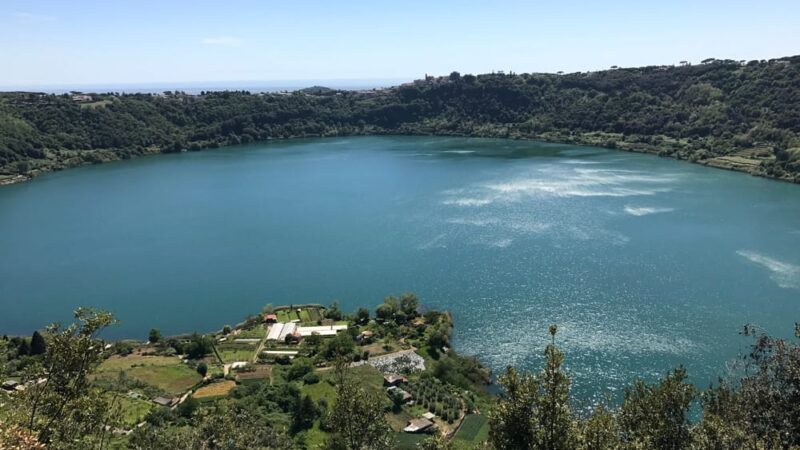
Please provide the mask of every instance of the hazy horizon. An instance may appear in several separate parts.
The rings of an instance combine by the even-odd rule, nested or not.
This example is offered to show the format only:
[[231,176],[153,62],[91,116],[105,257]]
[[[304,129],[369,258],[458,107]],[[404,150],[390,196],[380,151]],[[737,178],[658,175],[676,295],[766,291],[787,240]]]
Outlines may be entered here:
[[314,86],[323,86],[336,89],[349,90],[360,90],[394,86],[413,80],[409,78],[386,79],[312,79],[278,80],[232,80],[140,82],[69,84],[30,85],[20,85],[0,86],[0,92],[31,91],[50,93],[84,92],[89,93],[121,92],[130,93],[162,92],[166,90],[177,90],[189,93],[198,93],[202,91],[217,90],[245,90],[253,92],[275,92],[296,90]]
[[0,74],[1,88],[147,84],[232,83],[236,80],[391,80],[421,78],[426,74],[444,75],[452,71],[477,74],[495,71],[534,72],[574,72],[602,70],[614,65],[622,67],[678,64],[682,59],[696,63],[708,57],[739,60],[767,59],[800,54],[800,36],[794,30],[796,17],[800,17],[800,2],[777,0],[758,5],[743,0],[694,2],[683,0],[668,3],[611,1],[598,4],[584,0],[570,5],[538,4],[534,2],[464,0],[460,2],[444,1],[430,4],[417,0],[396,4],[376,4],[362,0],[348,0],[334,4],[318,1],[299,1],[286,4],[236,0],[222,5],[209,1],[160,3],[148,0],[134,4],[85,1],[77,6],[51,0],[30,1],[10,0],[0,7],[0,54],[4,55],[4,69]]

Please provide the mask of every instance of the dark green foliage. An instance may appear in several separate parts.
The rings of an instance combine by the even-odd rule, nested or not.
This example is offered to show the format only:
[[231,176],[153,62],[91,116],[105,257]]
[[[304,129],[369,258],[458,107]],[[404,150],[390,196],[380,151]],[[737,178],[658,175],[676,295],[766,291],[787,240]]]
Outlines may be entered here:
[[308,373],[302,377],[304,384],[310,385],[311,384],[315,384],[319,382],[320,380],[319,376],[315,373],[311,372],[309,373]]
[[287,380],[291,381],[300,379],[314,370],[313,362],[307,358],[296,358],[294,360],[286,373]]
[[31,340],[30,346],[30,350],[29,354],[32,356],[41,355],[45,353],[46,349],[46,343],[43,337],[38,331],[34,331]]
[[196,371],[203,377],[205,377],[208,371],[208,367],[206,363],[204,362],[200,362],[197,366]]
[[686,381],[686,371],[681,367],[673,371],[658,383],[649,385],[640,380],[635,381],[633,386],[626,389],[624,402],[620,411],[619,422],[625,441],[649,448],[683,449],[689,447],[690,439],[689,423],[687,415],[690,406],[695,397],[694,387]]
[[703,393],[704,416],[700,425],[695,431],[698,440],[712,448],[794,448],[800,445],[800,346],[787,340],[773,338],[752,326],[746,326],[743,334],[754,339],[750,352],[742,358],[746,372],[736,383],[725,382]]
[[570,377],[561,369],[565,357],[555,346],[556,327],[554,325],[549,328],[554,341],[545,349],[545,368],[535,375],[519,373],[510,366],[499,380],[504,389],[504,396],[490,416],[490,440],[496,448],[561,450],[574,449],[580,437],[575,425],[575,418],[569,406]]
[[347,358],[351,357],[355,349],[355,344],[352,337],[349,333],[341,332],[334,337],[325,341],[325,344],[323,352],[324,356],[329,360],[343,357]]
[[194,333],[190,339],[189,343],[185,345],[184,349],[187,356],[191,359],[198,359],[203,357],[213,351],[213,343],[210,337],[204,336]]
[[156,344],[160,342],[162,338],[161,332],[157,329],[154,328],[149,331],[148,338],[149,342],[153,344]]
[[200,95],[98,94],[93,96],[104,105],[83,108],[68,96],[27,93],[0,93],[0,171],[7,174],[30,173],[151,153],[190,150],[276,138],[365,134],[429,134],[531,138],[641,150],[697,161],[744,151],[758,156],[759,165],[749,170],[758,174],[797,181],[800,170],[800,104],[796,101],[800,86],[800,56],[768,61],[753,61],[745,65],[733,61],[715,60],[707,64],[681,67],[657,66],[571,74],[505,74],[463,75],[453,72],[448,77],[430,78],[390,89],[370,92],[332,91],[316,88],[285,95],[225,91]]
[[330,306],[326,309],[324,314],[325,318],[330,319],[336,321],[342,320],[343,315],[339,307],[339,303],[337,301],[333,301]]
[[417,310],[419,306],[419,299],[415,294],[411,293],[406,293],[401,295],[400,300],[400,309],[406,316],[411,317],[415,317],[417,314]]
[[312,427],[315,420],[318,414],[318,410],[312,399],[307,395],[297,400],[295,407],[292,412],[292,424],[291,431],[293,435],[298,432]]
[[28,341],[29,340],[21,339],[17,347],[17,355],[20,356],[26,356],[30,355],[31,351],[30,345]]
[[191,426],[177,428],[156,426],[150,424],[140,427],[135,427],[126,447],[135,450],[185,450],[208,449],[241,450],[281,450],[295,447],[280,424],[265,420],[256,413],[241,408],[222,405],[208,411],[199,410],[189,422]]
[[176,409],[176,413],[181,417],[188,418],[192,416],[199,406],[199,401],[192,396],[188,396],[184,401],[180,403]]
[[370,318],[370,314],[368,309],[362,307],[357,310],[357,311],[355,315],[355,319],[357,324],[361,324],[363,325],[368,323]]
[[328,449],[364,450],[369,449],[379,450],[393,448],[391,431],[385,417],[382,399],[373,393],[368,391],[349,375],[344,361],[340,361],[337,365],[335,374],[337,397],[326,419],[326,425],[331,431],[327,444]]
[[479,389],[490,381],[490,373],[475,357],[466,357],[451,353],[446,356],[440,357],[434,364],[433,371],[433,375],[440,380],[463,389]]
[[92,371],[102,362],[104,342],[96,336],[116,321],[110,314],[87,309],[78,309],[75,313],[76,322],[66,327],[55,324],[48,327],[46,331],[48,344],[41,364],[28,374],[30,380],[45,380],[31,385],[18,398],[18,417],[26,428],[36,433],[39,440],[52,448],[71,448],[76,439],[84,439],[91,447],[94,439],[102,439],[102,424],[113,419],[112,405],[92,386],[91,379]]

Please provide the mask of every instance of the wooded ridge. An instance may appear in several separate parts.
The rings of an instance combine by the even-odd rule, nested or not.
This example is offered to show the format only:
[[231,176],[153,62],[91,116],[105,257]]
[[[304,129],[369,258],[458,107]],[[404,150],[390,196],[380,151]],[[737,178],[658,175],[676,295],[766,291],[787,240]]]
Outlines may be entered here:
[[177,91],[160,94],[50,94],[23,92],[0,93],[0,184],[23,180],[43,172],[148,154],[192,150],[273,139],[297,137],[390,134],[475,136],[538,140],[599,146],[652,153],[793,182],[800,182],[800,55],[766,61],[738,61],[709,59],[698,65],[640,67],[567,74],[525,74],[503,73],[430,77],[390,88],[361,91],[344,91],[315,87],[288,93],[251,93],[243,91],[204,92],[196,96]]

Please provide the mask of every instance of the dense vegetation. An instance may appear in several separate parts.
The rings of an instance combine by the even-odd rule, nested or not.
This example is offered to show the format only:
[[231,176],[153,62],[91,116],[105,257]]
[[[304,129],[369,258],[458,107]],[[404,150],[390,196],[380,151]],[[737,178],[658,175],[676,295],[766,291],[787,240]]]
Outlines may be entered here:
[[[510,367],[498,378],[503,392],[492,400],[476,383],[459,386],[436,374],[437,363],[452,359],[452,369],[466,380],[475,369],[456,355],[428,357],[435,370],[409,374],[409,383],[404,386],[419,403],[411,406],[400,403],[395,389],[382,394],[381,375],[348,366],[360,354],[353,349],[365,343],[348,331],[327,342],[350,340],[346,350],[329,359],[300,358],[271,366],[279,372],[274,380],[239,384],[226,396],[210,399],[189,396],[172,408],[150,407],[145,417],[127,425],[119,419],[125,416],[124,393],[130,386],[103,385],[98,368],[105,360],[124,360],[124,345],[107,345],[98,335],[115,322],[111,314],[83,309],[76,312],[76,323],[66,327],[54,325],[32,336],[0,339],[1,376],[14,372],[28,388],[8,395],[0,391],[0,448],[39,449],[131,448],[136,449],[282,449],[286,448],[385,449],[401,447],[390,423],[392,417],[403,417],[403,411],[435,411],[443,428],[415,442],[416,448],[434,450],[475,448],[492,449],[598,450],[637,449],[794,449],[800,447],[800,344],[770,337],[756,328],[745,326],[743,334],[753,338],[751,350],[739,359],[736,374],[703,391],[688,383],[685,369],[678,367],[653,384],[637,381],[627,387],[620,405],[595,404],[593,411],[576,410],[570,392],[571,376],[562,368],[566,356],[556,347],[557,326],[551,326],[552,342],[544,348],[545,366],[537,373],[522,372]],[[430,354],[448,322],[446,314],[409,312],[417,326],[410,329],[402,307],[416,307],[416,296],[389,297],[379,309],[394,309],[394,314],[380,323],[357,313],[346,317],[353,328],[381,332],[414,342],[418,353]],[[486,417],[478,414],[488,414],[488,431],[480,442],[460,438],[461,429],[447,429],[448,424],[467,416],[465,436],[476,437]],[[168,339],[147,347],[173,351]],[[210,387],[221,385],[210,376],[203,383]],[[184,341],[196,342],[202,339],[195,334]],[[800,339],[800,323],[794,333]],[[329,363],[329,370],[317,369]]]
[[427,134],[527,138],[596,145],[654,153],[796,182],[800,181],[800,55],[776,60],[742,62],[710,59],[699,65],[642,67],[573,74],[507,74],[461,75],[455,72],[446,77],[431,77],[389,89],[358,92],[313,88],[292,93],[252,94],[245,92],[211,92],[193,96],[179,92],[121,95],[111,93],[82,96],[17,93],[0,93],[0,176],[31,176],[44,171],[153,153],[192,150],[278,138],[367,134]]

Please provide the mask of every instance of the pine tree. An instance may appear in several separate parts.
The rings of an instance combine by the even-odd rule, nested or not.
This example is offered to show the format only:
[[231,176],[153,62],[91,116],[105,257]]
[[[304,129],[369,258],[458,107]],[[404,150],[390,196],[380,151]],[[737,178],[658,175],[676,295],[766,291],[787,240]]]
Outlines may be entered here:
[[542,390],[535,416],[537,423],[537,447],[546,450],[561,450],[574,449],[576,433],[574,419],[569,407],[569,390],[571,382],[570,378],[562,369],[564,354],[555,347],[555,335],[558,329],[554,324],[548,328],[551,335],[551,344],[546,347],[545,353],[546,361],[545,368],[538,376]]
[[45,353],[46,349],[46,344],[44,339],[38,331],[34,331],[31,339],[30,350],[30,355],[32,356],[41,355]]

